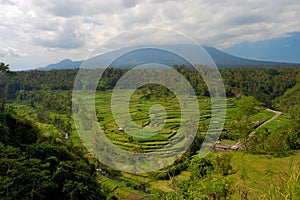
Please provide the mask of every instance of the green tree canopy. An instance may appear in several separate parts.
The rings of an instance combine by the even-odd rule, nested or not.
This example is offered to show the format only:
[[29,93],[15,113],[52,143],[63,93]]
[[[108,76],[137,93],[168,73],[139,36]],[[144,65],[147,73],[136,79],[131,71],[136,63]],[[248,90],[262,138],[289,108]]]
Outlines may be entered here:
[[256,114],[258,111],[257,107],[261,105],[261,103],[256,100],[255,97],[251,96],[247,96],[249,97],[242,97],[241,100],[238,101],[237,106],[237,115],[236,115],[239,119],[244,118],[249,119],[250,116]]

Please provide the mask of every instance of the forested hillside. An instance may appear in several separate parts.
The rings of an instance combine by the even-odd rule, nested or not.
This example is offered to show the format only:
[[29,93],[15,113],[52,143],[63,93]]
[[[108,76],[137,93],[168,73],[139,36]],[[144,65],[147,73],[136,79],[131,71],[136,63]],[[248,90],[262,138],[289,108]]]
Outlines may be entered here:
[[52,133],[48,136],[42,135],[37,127],[29,121],[24,121],[14,117],[13,110],[0,110],[0,158],[0,196],[4,199],[96,199],[101,199],[105,197],[101,195],[99,185],[96,179],[96,174],[95,165],[90,162],[85,156],[85,150],[73,147],[71,143],[64,141],[61,136]]

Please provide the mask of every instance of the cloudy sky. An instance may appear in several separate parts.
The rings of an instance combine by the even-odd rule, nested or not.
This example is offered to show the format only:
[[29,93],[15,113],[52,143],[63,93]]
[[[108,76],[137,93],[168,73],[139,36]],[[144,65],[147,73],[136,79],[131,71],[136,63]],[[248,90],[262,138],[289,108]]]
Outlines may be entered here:
[[[102,0],[91,0],[87,1],[79,0],[0,0],[0,38],[1,42],[0,51],[0,61],[10,64],[12,69],[19,70],[42,66],[68,58],[75,60],[83,60],[96,45],[124,31],[144,27],[161,27],[179,31],[195,39],[200,43],[216,47],[232,53],[239,53],[241,47],[252,44],[297,36],[300,31],[300,0],[275,0],[271,1],[263,0],[189,0],[185,1],[141,0],[114,0],[110,1]],[[251,58],[258,58],[254,54]],[[240,56],[247,56],[246,54]]]

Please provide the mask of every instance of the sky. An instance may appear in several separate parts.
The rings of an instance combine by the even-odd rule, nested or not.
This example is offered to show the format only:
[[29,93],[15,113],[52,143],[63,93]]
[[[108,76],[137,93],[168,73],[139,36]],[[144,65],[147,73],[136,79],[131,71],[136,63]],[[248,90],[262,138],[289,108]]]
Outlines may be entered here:
[[280,38],[275,38],[259,41],[250,42],[246,41],[236,45],[234,45],[228,48],[224,49],[228,53],[241,57],[260,60],[270,60],[274,61],[287,62],[300,63],[300,32],[294,32]]
[[[82,60],[100,43],[109,39],[125,31],[143,27],[160,27],[175,30],[183,33],[201,43],[245,57],[268,59],[273,58],[283,60],[296,58],[279,58],[266,55],[262,57],[263,52],[254,54],[255,45],[263,45],[264,51],[271,51],[278,40],[280,45],[287,46],[285,38],[299,38],[300,26],[300,0],[275,0],[271,1],[251,0],[176,0],[169,1],[161,0],[110,0],[91,0],[87,1],[77,0],[25,0],[0,0],[0,61],[9,64],[12,70],[21,70],[43,66],[68,58],[75,60]],[[299,49],[299,45],[293,44],[295,50]],[[250,56],[248,48],[252,48]],[[273,41],[271,46],[268,41]]]

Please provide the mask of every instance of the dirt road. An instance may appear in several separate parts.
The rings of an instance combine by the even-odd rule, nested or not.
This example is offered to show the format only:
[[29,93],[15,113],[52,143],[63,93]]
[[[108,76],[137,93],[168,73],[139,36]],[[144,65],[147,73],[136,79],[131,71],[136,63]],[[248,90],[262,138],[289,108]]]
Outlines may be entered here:
[[233,145],[233,148],[239,149],[241,147],[251,139],[255,134],[258,129],[274,120],[278,118],[282,113],[278,111],[273,110],[268,108],[267,110],[266,108],[267,111],[275,113],[275,115],[261,124],[254,130],[249,134],[247,140],[243,142],[238,142],[237,144]]

